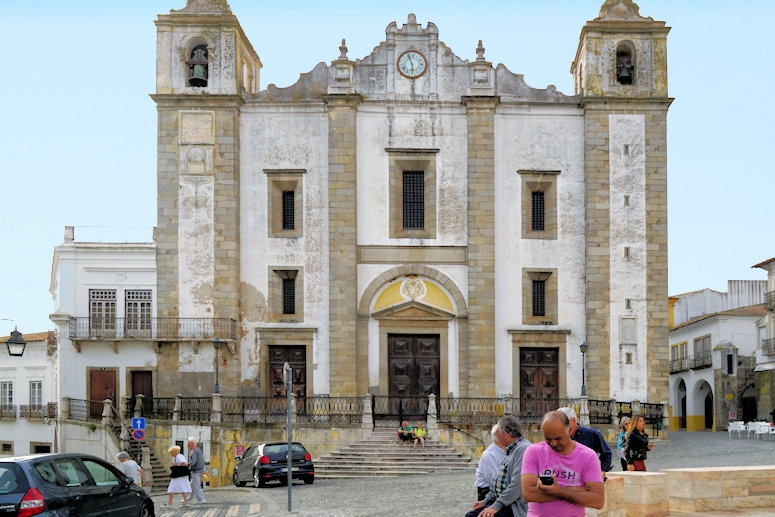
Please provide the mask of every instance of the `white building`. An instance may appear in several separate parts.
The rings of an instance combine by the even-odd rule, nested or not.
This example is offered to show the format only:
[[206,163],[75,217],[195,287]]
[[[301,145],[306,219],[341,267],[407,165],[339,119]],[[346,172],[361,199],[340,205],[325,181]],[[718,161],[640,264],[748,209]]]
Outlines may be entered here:
[[671,297],[671,306],[674,310],[674,325],[670,331],[670,395],[671,429],[701,430],[726,428],[729,420],[756,419],[756,399],[753,380],[753,370],[756,363],[755,355],[758,347],[757,321],[767,313],[762,304],[766,285],[764,281],[731,281],[727,282],[730,289],[725,293],[705,289]]
[[76,242],[74,227],[66,227],[64,242],[54,249],[50,289],[56,308],[50,319],[58,326],[59,373],[57,399],[69,398],[90,401],[84,410],[91,418],[99,418],[103,411],[103,400],[110,399],[119,412],[123,398],[141,394],[150,397],[154,396],[152,379],[157,371],[157,349],[152,337],[155,330],[151,316],[156,311],[156,259],[154,243]]
[[55,420],[57,416],[57,378],[57,340],[54,332],[32,333],[22,334],[22,338],[26,343],[21,356],[11,355],[6,343],[11,336],[0,337],[0,454],[17,455],[42,452],[56,452]]

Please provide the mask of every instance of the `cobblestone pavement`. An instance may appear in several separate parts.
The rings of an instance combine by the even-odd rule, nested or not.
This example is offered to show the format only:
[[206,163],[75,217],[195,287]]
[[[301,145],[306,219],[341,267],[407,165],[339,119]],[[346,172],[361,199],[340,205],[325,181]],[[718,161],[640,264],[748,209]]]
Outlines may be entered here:
[[[162,493],[153,495],[157,508],[157,516],[210,517],[236,517],[257,515],[268,517],[295,515],[301,517],[392,517],[397,515],[434,516],[462,516],[475,499],[474,473],[473,469],[465,471],[441,472],[422,476],[414,475],[392,478],[319,479],[311,486],[296,481],[291,489],[292,513],[288,513],[288,489],[273,483],[262,489],[229,487],[206,490],[207,503],[185,507],[163,508],[168,496]],[[726,432],[671,432],[668,440],[654,439],[655,447],[649,455],[647,465],[650,472],[668,468],[766,465],[775,464],[775,440],[760,440],[734,437],[730,439]],[[775,515],[775,511],[752,510],[748,512],[704,514],[716,516],[741,515],[748,517]],[[181,505],[179,495],[175,503]],[[680,514],[687,517],[694,514]],[[621,469],[617,463],[615,470]]]

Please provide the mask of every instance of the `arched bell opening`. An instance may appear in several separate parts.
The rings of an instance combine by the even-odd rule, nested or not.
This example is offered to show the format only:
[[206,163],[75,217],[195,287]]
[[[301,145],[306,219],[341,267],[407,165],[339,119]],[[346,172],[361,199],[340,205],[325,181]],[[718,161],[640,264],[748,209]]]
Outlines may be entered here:
[[188,66],[189,70],[188,84],[193,87],[206,87],[208,83],[209,71],[208,51],[206,45],[201,44],[194,47],[191,52],[189,58],[186,62]]
[[635,83],[636,63],[636,59],[634,47],[631,42],[623,42],[618,45],[616,50],[615,71],[616,82],[623,85],[631,85]]

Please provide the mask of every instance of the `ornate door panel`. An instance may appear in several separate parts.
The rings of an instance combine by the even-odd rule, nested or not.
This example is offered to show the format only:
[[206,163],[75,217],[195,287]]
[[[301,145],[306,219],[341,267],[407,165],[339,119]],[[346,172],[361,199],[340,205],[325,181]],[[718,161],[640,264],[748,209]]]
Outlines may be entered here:
[[420,417],[424,418],[427,410],[427,396],[432,393],[439,395],[440,385],[440,339],[438,335],[406,335],[390,334],[388,338],[389,397],[406,397],[401,403],[401,414],[406,417]]
[[284,382],[283,369],[284,363],[288,362],[292,370],[292,393],[296,396],[297,412],[304,412],[306,397],[306,346],[269,346],[269,375],[270,391],[269,396],[286,398],[286,391]]
[[521,412],[526,415],[541,416],[549,411],[557,409],[559,394],[559,375],[558,362],[559,350],[555,348],[526,348],[520,348],[520,386]]
[[116,371],[112,370],[90,370],[89,386],[90,396],[90,416],[93,418],[100,418],[103,411],[103,400],[110,399],[116,408]]

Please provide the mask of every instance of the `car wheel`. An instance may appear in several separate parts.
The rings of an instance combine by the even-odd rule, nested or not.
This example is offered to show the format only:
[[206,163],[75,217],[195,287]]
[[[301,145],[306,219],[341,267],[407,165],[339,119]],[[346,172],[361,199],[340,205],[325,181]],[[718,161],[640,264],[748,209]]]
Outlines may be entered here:
[[259,488],[263,487],[265,485],[265,481],[259,477],[259,472],[256,470],[254,470],[253,475],[253,483],[254,487]]
[[239,487],[243,487],[246,483],[239,480],[239,478],[237,473],[236,470],[233,474],[232,479],[234,485]]
[[143,503],[140,510],[139,517],[153,517],[154,513],[149,503]]
[[314,483],[314,476],[308,476],[304,478],[304,483],[308,485],[310,485]]

